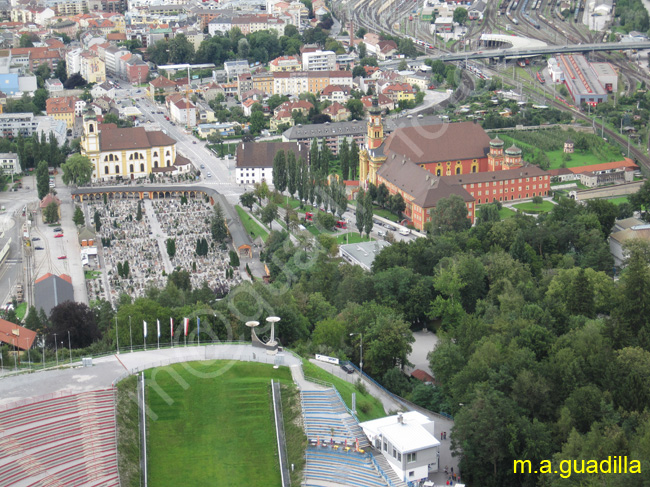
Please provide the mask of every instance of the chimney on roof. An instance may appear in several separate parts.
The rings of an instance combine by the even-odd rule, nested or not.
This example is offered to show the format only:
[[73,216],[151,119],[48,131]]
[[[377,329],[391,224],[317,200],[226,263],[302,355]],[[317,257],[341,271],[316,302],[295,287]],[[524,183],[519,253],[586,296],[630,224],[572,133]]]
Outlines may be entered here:
[[399,414],[398,412],[397,419],[398,423],[403,424],[404,424],[403,418],[403,414],[400,412]]

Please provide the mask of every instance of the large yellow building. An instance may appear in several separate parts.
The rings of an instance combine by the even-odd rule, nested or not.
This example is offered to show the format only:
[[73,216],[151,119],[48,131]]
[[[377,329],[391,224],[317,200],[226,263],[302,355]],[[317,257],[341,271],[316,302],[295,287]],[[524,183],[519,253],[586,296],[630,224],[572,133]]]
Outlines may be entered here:
[[91,116],[84,119],[84,131],[81,141],[81,154],[88,157],[94,165],[92,180],[106,180],[116,178],[132,179],[146,177],[152,173],[176,173],[189,171],[191,164],[189,160],[177,154],[175,140],[160,131],[146,131],[143,127],[125,128],[118,128],[113,124],[99,124],[95,118]]
[[72,96],[70,97],[66,97],[48,98],[46,101],[46,111],[47,115],[52,117],[56,120],[61,120],[65,122],[68,130],[74,129],[77,97]]

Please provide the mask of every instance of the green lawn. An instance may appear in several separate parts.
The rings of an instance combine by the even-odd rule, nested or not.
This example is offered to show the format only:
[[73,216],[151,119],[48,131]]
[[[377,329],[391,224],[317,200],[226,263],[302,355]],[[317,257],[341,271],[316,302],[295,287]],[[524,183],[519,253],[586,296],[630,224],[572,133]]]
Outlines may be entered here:
[[278,369],[266,364],[220,361],[177,364],[146,371],[147,387],[147,404],[151,412],[148,421],[148,466],[149,484],[157,486],[201,485],[239,487],[254,485],[272,487],[281,486],[273,412],[271,405],[270,379],[277,379],[287,383],[291,382],[290,370],[284,366]]
[[396,215],[392,213],[388,210],[379,208],[378,206],[374,206],[373,213],[378,216],[382,217],[394,222],[398,222],[400,221]]
[[606,200],[617,205],[619,205],[623,203],[627,203],[628,201],[628,197],[626,196],[622,197],[619,197]]
[[517,209],[526,213],[544,213],[548,212],[552,210],[554,206],[551,202],[547,201],[543,201],[542,204],[538,205],[531,202],[515,204],[513,207],[517,208]]
[[[604,152],[600,157],[590,152],[586,153],[574,152],[571,156],[571,160],[565,162],[567,168],[590,165],[623,160],[623,156],[614,148],[608,145],[608,150]],[[547,152],[546,153],[550,161],[550,169],[557,169],[562,167],[564,154],[563,150],[559,150]]]
[[86,280],[96,279],[100,277],[101,277],[101,272],[97,271],[85,271],[84,275]]
[[268,236],[268,232],[263,228],[242,208],[238,205],[234,206],[245,229],[254,241],[257,237],[261,237],[264,242]]
[[[501,220],[504,220],[512,217],[517,213],[509,208],[503,207],[499,211],[499,213]],[[480,214],[480,208],[478,208],[475,215],[477,220]]]
[[369,241],[372,240],[365,236],[361,238],[358,233],[354,232],[349,232],[338,236],[337,239],[338,244],[350,244]]
[[333,384],[334,385],[349,408],[351,408],[352,400],[351,401],[352,393],[356,393],[357,413],[357,417],[361,422],[379,418],[386,416],[382,403],[377,398],[366,392],[365,394],[361,392],[352,384],[333,375],[303,358],[303,367],[304,375],[313,377]]
[[19,321],[23,320],[26,314],[27,310],[27,304],[28,303],[24,302],[18,305],[15,311],[16,316]]

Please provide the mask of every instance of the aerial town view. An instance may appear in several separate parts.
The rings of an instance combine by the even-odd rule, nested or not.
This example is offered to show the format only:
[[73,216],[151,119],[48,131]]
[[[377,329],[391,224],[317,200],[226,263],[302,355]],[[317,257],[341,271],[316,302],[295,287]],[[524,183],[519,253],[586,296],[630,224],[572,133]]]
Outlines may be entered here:
[[648,487],[650,479],[650,0],[0,0],[0,487],[444,487]]

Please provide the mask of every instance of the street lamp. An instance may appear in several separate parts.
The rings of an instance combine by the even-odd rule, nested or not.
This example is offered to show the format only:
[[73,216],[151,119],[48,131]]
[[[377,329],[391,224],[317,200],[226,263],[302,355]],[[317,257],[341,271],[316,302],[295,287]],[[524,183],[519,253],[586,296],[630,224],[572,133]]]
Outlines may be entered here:
[[58,368],[58,348],[56,336],[58,334],[54,333],[55,343],[55,351],[57,366]]
[[132,335],[131,320],[131,316],[129,316],[129,320],[130,338],[130,346],[131,352],[133,351],[132,340]]
[[68,331],[69,347],[70,364],[72,364],[71,346],[70,333],[69,329]]
[[360,331],[359,333],[351,333],[348,335],[352,336],[356,335],[360,335],[360,360],[359,364],[360,368],[360,371],[363,375],[363,335]]

